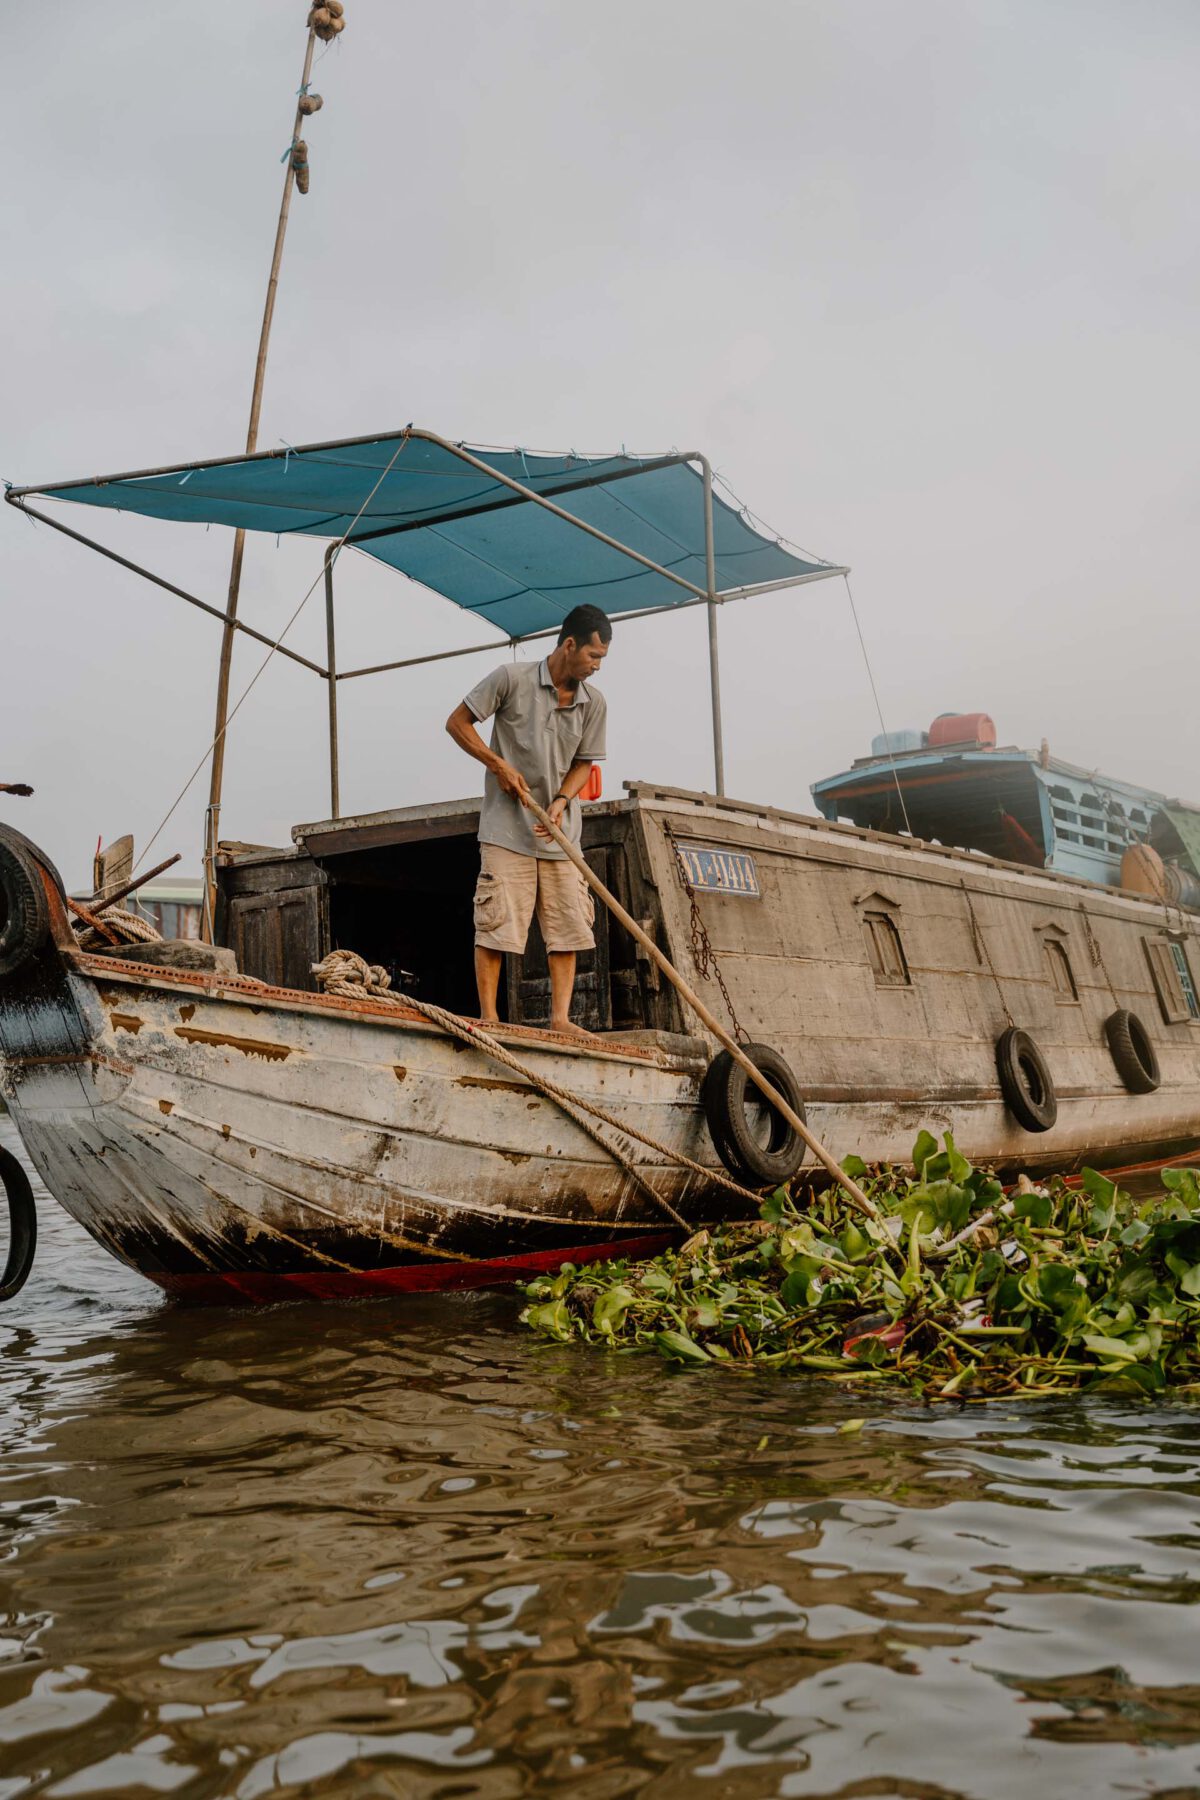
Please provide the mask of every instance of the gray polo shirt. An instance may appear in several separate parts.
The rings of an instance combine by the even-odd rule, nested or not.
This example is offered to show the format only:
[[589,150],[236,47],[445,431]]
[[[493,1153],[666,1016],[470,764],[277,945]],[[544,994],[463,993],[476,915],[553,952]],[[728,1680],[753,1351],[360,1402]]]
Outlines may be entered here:
[[[478,723],[494,716],[490,747],[523,775],[534,797],[547,809],[574,762],[603,760],[606,750],[606,702],[598,689],[581,682],[570,705],[562,707],[545,659],[539,663],[510,663],[495,669],[465,696],[465,704]],[[488,770],[479,829],[479,841],[540,858],[561,859],[564,853],[551,841],[534,837],[534,815],[502,791],[494,774]],[[571,842],[580,842],[581,804],[575,799],[568,805],[560,826]]]

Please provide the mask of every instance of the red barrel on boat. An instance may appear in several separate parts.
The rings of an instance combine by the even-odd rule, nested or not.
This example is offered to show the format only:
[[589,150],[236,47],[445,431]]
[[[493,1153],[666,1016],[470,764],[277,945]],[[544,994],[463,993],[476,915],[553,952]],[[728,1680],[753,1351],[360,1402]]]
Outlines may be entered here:
[[993,719],[984,712],[967,713],[944,713],[935,718],[929,729],[928,742],[930,748],[967,745],[978,748],[989,749],[996,747],[996,730]]

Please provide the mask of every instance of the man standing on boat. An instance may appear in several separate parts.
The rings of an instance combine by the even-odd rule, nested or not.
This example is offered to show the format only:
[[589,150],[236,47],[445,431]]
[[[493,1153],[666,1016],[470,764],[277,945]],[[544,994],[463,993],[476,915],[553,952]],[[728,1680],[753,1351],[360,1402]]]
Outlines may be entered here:
[[[506,663],[479,682],[452,713],[445,727],[456,743],[487,768],[479,829],[481,869],[474,901],[476,975],[482,1023],[498,1024],[497,999],[504,952],[522,954],[535,909],[548,955],[551,991],[551,1028],[574,1035],[589,1036],[569,1020],[578,951],[594,947],[592,896],[577,870],[525,807],[530,793],[571,841],[580,842],[581,810],[577,797],[587,783],[592,762],[605,758],[606,700],[590,682],[607,653],[613,631],[607,615],[594,605],[581,605],[564,619],[555,649],[540,663]],[[483,742],[476,727],[486,718],[494,718],[490,747]]]

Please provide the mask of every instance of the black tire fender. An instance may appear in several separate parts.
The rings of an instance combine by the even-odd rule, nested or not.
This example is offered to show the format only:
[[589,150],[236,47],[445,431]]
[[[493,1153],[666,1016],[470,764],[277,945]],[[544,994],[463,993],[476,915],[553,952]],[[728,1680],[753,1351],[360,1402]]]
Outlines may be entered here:
[[[722,1163],[734,1178],[749,1187],[778,1186],[790,1180],[801,1166],[806,1148],[803,1138],[775,1107],[766,1107],[770,1133],[764,1145],[752,1129],[747,1113],[748,1090],[754,1086],[743,1068],[728,1051],[720,1051],[710,1064],[701,1089],[701,1098],[712,1141]],[[744,1044],[744,1052],[800,1117],[807,1123],[803,1098],[794,1074],[782,1056],[766,1044]]]
[[38,863],[19,835],[0,828],[0,977],[13,974],[36,956],[46,940],[49,930],[49,907]]
[[1105,1020],[1104,1031],[1114,1064],[1126,1088],[1133,1094],[1148,1094],[1160,1087],[1161,1073],[1156,1052],[1145,1026],[1136,1014],[1126,1009],[1117,1009]]
[[1019,1028],[1009,1026],[996,1043],[996,1063],[1001,1090],[1006,1106],[1020,1125],[1029,1132],[1043,1132],[1051,1129],[1057,1120],[1057,1098],[1052,1076],[1045,1058],[1033,1037]]
[[10,1227],[7,1259],[0,1280],[0,1303],[13,1298],[24,1285],[34,1261],[37,1239],[36,1209],[31,1185],[23,1167],[16,1157],[0,1145],[0,1184],[4,1189],[7,1200]]

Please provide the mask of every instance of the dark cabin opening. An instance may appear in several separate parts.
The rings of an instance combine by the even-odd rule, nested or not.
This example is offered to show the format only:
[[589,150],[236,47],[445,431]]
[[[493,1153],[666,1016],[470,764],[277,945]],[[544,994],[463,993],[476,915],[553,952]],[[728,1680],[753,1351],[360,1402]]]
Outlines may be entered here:
[[479,853],[474,838],[463,835],[389,846],[331,857],[323,863],[329,878],[329,948],[349,949],[389,970],[393,988],[470,1017],[478,1014],[473,961],[473,896]]
[[[479,1014],[474,972],[473,896],[480,863],[473,816],[446,828],[441,822],[406,821],[402,841],[370,842],[394,827],[313,827],[304,852],[258,853],[222,869],[219,934],[235,950],[240,970],[274,985],[313,990],[312,966],[333,948],[352,950],[389,971],[393,988],[471,1018]],[[578,955],[572,1018],[592,1032],[623,1031],[660,1026],[661,997],[631,936],[600,907],[594,922],[596,948]],[[506,955],[498,1011],[510,1023],[546,1025],[550,1015],[549,964],[536,918],[523,956]],[[630,892],[625,843],[609,840],[584,845],[589,863],[636,917],[639,911]]]
[[[475,836],[463,833],[331,857],[324,863],[330,878],[329,913],[330,948],[349,948],[387,968],[395,988],[473,1018],[479,1012],[474,973],[473,895],[480,860]],[[596,1032],[642,1028],[646,1023],[633,939],[600,907],[594,922],[596,949],[578,953],[572,1018]],[[550,1017],[549,963],[535,916],[524,956],[507,955],[499,995],[499,1015],[509,1022],[544,1026]],[[586,855],[600,878],[620,891],[624,883],[624,847],[606,845],[587,848]]]

